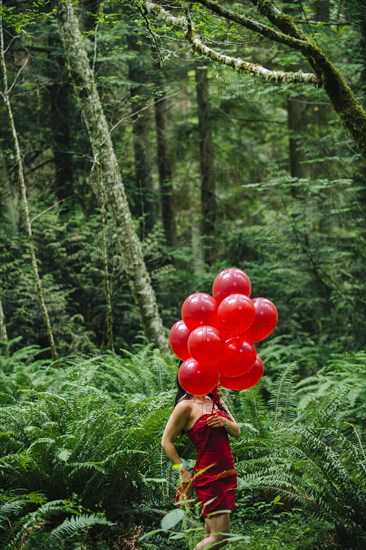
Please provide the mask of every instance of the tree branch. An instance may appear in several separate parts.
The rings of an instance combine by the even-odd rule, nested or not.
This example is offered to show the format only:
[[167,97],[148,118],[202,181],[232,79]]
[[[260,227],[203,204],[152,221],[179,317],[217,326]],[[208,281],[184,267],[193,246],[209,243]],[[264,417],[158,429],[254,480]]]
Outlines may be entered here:
[[251,18],[235,12],[223,7],[217,2],[213,0],[198,0],[199,3],[225,19],[230,20],[242,26],[276,42],[284,44],[297,50],[302,50],[308,46],[308,42],[277,31],[268,26],[261,23]]
[[269,0],[250,0],[253,5],[257,7],[260,13],[266,17],[266,18],[286,35],[290,37],[293,37],[301,41],[308,42],[309,38],[301,29],[297,27],[290,16],[282,12]]
[[277,83],[281,82],[292,83],[306,83],[319,86],[319,79],[312,73],[304,73],[301,71],[296,72],[274,71],[264,68],[263,66],[245,61],[239,57],[235,58],[219,53],[205,45],[194,31],[192,25],[188,23],[187,19],[182,16],[176,17],[171,14],[160,5],[150,2],[145,3],[148,12],[152,13],[170,25],[184,27],[186,31],[185,37],[192,45],[195,51],[221,64],[226,65],[239,72],[256,75],[266,80]]

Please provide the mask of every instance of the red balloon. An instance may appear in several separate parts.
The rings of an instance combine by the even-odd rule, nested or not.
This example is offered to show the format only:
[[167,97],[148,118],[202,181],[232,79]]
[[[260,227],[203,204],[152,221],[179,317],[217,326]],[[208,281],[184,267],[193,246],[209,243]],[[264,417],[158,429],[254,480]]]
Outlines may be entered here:
[[172,350],[178,357],[184,361],[190,357],[187,345],[189,334],[190,336],[190,331],[183,321],[181,320],[173,325],[169,333],[169,340],[170,346]]
[[178,379],[180,384],[184,390],[192,395],[205,395],[211,392],[217,385],[219,376],[217,370],[214,368],[210,368],[200,365],[195,359],[191,358],[183,362],[178,371]]
[[221,339],[219,331],[215,328],[210,326],[202,326],[193,330],[188,339],[188,349],[191,356],[203,365],[212,365],[218,362],[223,354],[225,348],[224,343]]
[[232,294],[242,294],[249,297],[251,292],[251,283],[249,278],[245,272],[237,268],[229,268],[218,274],[214,281],[212,289],[212,293],[218,304],[226,297]]
[[222,387],[232,390],[243,390],[248,389],[252,387],[258,383],[262,377],[264,373],[264,366],[261,359],[258,355],[257,358],[252,368],[248,372],[241,376],[237,377],[230,377],[223,375],[220,376],[220,383]]
[[219,306],[217,314],[217,318],[221,333],[224,340],[235,337],[242,336],[253,322],[255,318],[255,310],[251,299],[243,294],[232,294],[224,299]]
[[225,351],[222,359],[219,363],[217,367],[220,373],[225,376],[234,377],[242,375],[250,370],[253,366],[257,358],[256,350],[253,344],[245,341],[243,337],[237,337],[227,340],[225,343]]
[[255,310],[255,318],[253,323],[244,334],[245,340],[255,343],[264,339],[272,333],[278,322],[278,313],[274,304],[266,298],[259,297],[252,300]]
[[203,325],[216,326],[217,322],[216,313],[217,315],[217,305],[215,299],[210,295],[203,293],[195,293],[186,298],[182,306],[181,313],[182,311],[182,318],[187,327],[191,330]]

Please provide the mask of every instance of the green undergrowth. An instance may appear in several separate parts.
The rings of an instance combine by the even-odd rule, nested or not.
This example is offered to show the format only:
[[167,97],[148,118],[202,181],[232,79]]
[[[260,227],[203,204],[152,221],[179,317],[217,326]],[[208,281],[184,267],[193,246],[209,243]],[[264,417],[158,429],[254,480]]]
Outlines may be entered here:
[[[160,448],[161,434],[172,407],[175,391],[176,368],[172,360],[145,346],[135,353],[69,356],[54,362],[41,358],[41,350],[33,346],[14,351],[11,344],[2,345],[0,357],[0,549],[41,548],[99,549],[110,548],[192,548],[203,535],[203,524],[199,505],[195,500],[193,510],[178,510],[172,505],[177,477]],[[331,357],[317,375],[300,381],[296,363],[282,367],[274,361],[273,376],[247,392],[224,392],[225,401],[241,426],[242,436],[232,442],[238,475],[237,511],[233,514],[229,548],[286,548],[290,549],[325,548],[362,548],[365,543],[366,523],[365,493],[366,489],[364,434],[364,390],[360,382],[364,352]],[[189,467],[193,462],[193,448],[183,436],[178,442],[180,452]]]

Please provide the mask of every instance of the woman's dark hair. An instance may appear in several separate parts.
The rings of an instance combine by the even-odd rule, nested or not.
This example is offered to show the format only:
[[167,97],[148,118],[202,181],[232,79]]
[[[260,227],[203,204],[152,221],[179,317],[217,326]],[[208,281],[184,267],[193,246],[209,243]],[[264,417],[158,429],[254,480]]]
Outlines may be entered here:
[[177,387],[177,391],[175,399],[174,407],[177,405],[180,400],[186,399],[190,399],[192,396],[192,395],[186,392],[182,387],[180,383],[177,374],[176,383]]

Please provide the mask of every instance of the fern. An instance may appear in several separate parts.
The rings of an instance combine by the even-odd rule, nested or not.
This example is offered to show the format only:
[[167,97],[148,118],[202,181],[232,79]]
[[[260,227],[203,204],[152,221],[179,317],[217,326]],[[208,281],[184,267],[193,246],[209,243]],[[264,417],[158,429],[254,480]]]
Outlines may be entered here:
[[64,520],[59,526],[52,530],[50,540],[55,540],[64,541],[84,534],[94,526],[99,525],[111,526],[115,525],[113,522],[109,521],[101,514],[82,514],[77,516],[73,516]]

